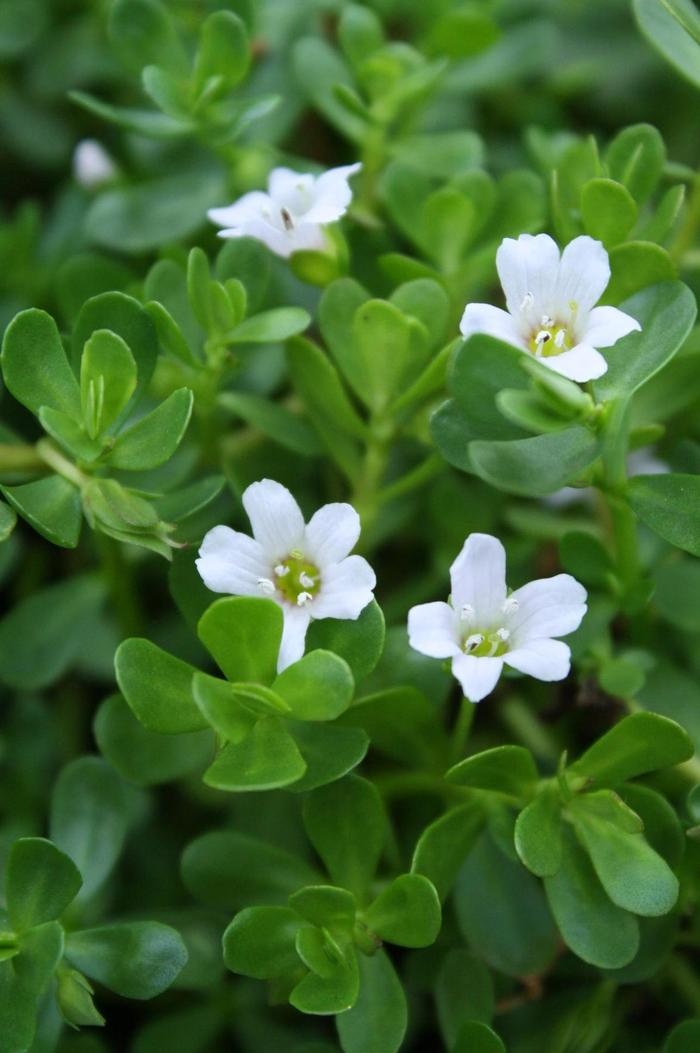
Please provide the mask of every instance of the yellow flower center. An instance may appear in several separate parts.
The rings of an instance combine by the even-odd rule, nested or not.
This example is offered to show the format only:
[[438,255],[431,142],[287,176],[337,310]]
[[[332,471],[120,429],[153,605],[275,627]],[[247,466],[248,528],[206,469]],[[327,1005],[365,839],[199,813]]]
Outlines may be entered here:
[[508,650],[509,631],[503,628],[487,632],[471,631],[467,634],[463,642],[463,649],[466,654],[478,657],[499,657],[505,654]]
[[303,606],[317,594],[320,587],[320,574],[318,569],[314,564],[307,560],[299,550],[294,550],[274,568],[276,588],[289,603],[298,606]]

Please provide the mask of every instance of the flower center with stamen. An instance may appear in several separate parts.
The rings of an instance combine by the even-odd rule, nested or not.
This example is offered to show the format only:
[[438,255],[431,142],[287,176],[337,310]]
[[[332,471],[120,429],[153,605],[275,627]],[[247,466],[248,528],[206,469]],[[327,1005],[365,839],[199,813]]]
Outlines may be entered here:
[[[575,347],[576,341],[573,329],[578,307],[573,301],[568,304],[572,316],[567,324],[547,314],[541,315],[538,322],[532,326],[530,336],[527,342],[528,348],[535,357],[542,358],[554,357]],[[529,292],[523,300],[521,307],[522,314],[528,314],[534,302],[534,298]]]
[[299,550],[293,550],[287,557],[274,567],[275,586],[284,599],[296,606],[303,606],[316,596],[320,587],[320,574],[318,568],[312,563],[307,560]]
[[466,636],[463,642],[463,649],[466,654],[476,657],[502,657],[509,649],[508,643],[510,636],[509,631],[503,627],[487,632],[475,631],[470,631]]

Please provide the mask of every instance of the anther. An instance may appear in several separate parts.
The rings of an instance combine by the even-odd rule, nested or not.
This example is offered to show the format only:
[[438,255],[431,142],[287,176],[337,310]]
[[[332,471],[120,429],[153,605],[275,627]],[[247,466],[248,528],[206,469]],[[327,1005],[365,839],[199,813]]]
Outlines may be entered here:
[[291,550],[290,555],[293,559],[299,560],[303,558],[303,553],[300,549],[296,548]]
[[474,650],[484,642],[484,635],[480,633],[469,635],[465,643],[465,651],[469,653]]
[[505,601],[503,605],[503,609],[504,613],[512,613],[518,610],[519,606],[519,602],[515,597],[509,596]]
[[283,577],[289,573],[289,567],[284,564],[278,564],[274,569],[277,577]]
[[524,297],[520,306],[520,311],[523,312],[530,309],[534,303],[534,297],[531,292],[527,292]]
[[257,583],[261,590],[266,594],[271,595],[275,593],[276,589],[275,585],[271,579],[265,578],[258,578]]
[[467,603],[462,605],[460,611],[460,618],[465,621],[469,619],[473,616],[475,612],[473,606]]
[[300,584],[306,589],[310,589],[315,583],[315,579],[307,574],[305,571],[302,571],[299,577]]
[[496,636],[501,640],[505,642],[510,638],[510,631],[504,628],[499,628],[496,633]]
[[554,325],[554,321],[552,317],[544,313],[541,318],[541,322],[540,324],[544,327],[551,327]]
[[289,231],[294,229],[294,224],[291,215],[287,209],[284,206],[280,211],[285,230]]
[[301,591],[297,597],[296,603],[300,607],[304,606],[308,601],[312,600],[312,595],[306,591]]
[[566,333],[564,329],[560,329],[555,336],[554,339],[555,346],[561,348],[564,346]]
[[552,338],[550,333],[544,329],[539,331],[535,337],[535,343],[538,345],[546,343]]

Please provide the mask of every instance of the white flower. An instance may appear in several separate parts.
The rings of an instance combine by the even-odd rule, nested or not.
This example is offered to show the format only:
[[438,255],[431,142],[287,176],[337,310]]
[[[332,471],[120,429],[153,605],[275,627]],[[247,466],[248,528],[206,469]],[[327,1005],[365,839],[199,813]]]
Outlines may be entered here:
[[356,164],[331,169],[318,176],[296,172],[282,167],[272,170],[269,176],[267,193],[260,191],[247,193],[229,207],[209,209],[208,216],[213,222],[223,227],[219,232],[219,237],[228,238],[246,236],[261,241],[274,253],[285,258],[299,250],[322,250],[328,247],[323,226],[339,219],[346,211],[352,199],[352,191],[348,182],[349,178],[361,169],[361,164]]
[[95,189],[111,181],[117,173],[117,169],[112,159],[103,146],[97,140],[85,139],[78,143],[75,149],[73,157],[73,174],[77,183],[84,188],[90,190]]
[[265,479],[250,485],[242,495],[242,502],[252,527],[253,537],[219,524],[204,536],[196,565],[205,585],[213,591],[243,596],[268,597],[280,605],[284,615],[284,626],[278,661],[278,672],[303,656],[307,629],[312,619],[334,618],[355,620],[372,600],[377,577],[367,561],[359,555],[348,555],[357,542],[360,532],[360,519],[354,508],[346,503],[327,504],[317,511],[307,525],[297,503],[290,492],[277,481]]
[[577,237],[567,245],[560,256],[559,248],[550,236],[522,234],[517,240],[505,238],[499,247],[496,258],[497,270],[506,297],[507,311],[485,304],[470,304],[466,306],[460,325],[462,336],[467,337],[475,333],[486,333],[529,352],[554,371],[579,383],[598,378],[607,371],[607,362],[597,349],[610,347],[625,335],[641,328],[636,319],[611,306],[594,307],[609,283],[611,273],[607,253],[601,243],[587,236]]
[[452,674],[459,680],[466,698],[477,703],[494,689],[504,664],[543,681],[556,681],[567,677],[570,667],[570,648],[555,637],[566,635],[578,627],[586,611],[587,591],[570,575],[560,574],[550,578],[535,580],[508,595],[505,576],[505,551],[499,540],[489,535],[474,533],[469,536],[450,570],[452,592],[449,603],[435,602],[413,607],[408,614],[409,642],[415,650],[435,658],[452,658]]

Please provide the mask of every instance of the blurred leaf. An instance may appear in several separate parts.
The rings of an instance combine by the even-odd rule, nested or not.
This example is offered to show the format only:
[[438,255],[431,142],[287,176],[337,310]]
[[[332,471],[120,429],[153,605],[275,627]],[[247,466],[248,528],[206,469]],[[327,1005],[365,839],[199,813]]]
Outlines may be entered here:
[[405,995],[400,981],[389,958],[382,949],[371,957],[358,955],[358,964],[360,972],[360,993],[353,1007],[335,1018],[343,1053],[398,1053],[406,1032],[408,1014]]
[[378,864],[386,835],[386,818],[380,796],[373,784],[351,774],[343,780],[315,790],[307,797],[304,807],[304,822],[308,837],[324,863],[333,881],[355,893],[359,900],[363,901]]
[[75,548],[78,543],[82,522],[80,494],[78,488],[59,475],[51,475],[37,481],[17,486],[0,486],[0,490],[11,506],[40,534],[55,545],[67,548]]
[[695,6],[688,0],[633,0],[633,9],[640,29],[655,49],[685,78],[696,87],[700,87],[700,16]]
[[700,556],[700,477],[688,474],[641,475],[629,480],[628,500],[639,518],[666,541],[696,556]]
[[5,332],[0,359],[5,383],[14,397],[36,415],[41,407],[45,405],[61,410],[76,419],[80,418],[80,393],[77,381],[71,369],[55,321],[45,312],[34,308],[17,314]]
[[141,1000],[153,998],[169,987],[187,961],[187,951],[181,936],[172,927],[155,922],[125,922],[69,933],[66,942],[66,957],[79,969],[91,978],[125,997]]
[[75,898],[82,884],[81,875],[72,860],[49,840],[33,837],[17,839],[10,850],[5,875],[5,895],[9,920],[14,930],[21,932],[57,919]]

